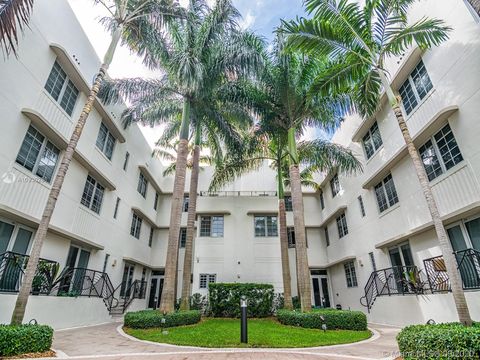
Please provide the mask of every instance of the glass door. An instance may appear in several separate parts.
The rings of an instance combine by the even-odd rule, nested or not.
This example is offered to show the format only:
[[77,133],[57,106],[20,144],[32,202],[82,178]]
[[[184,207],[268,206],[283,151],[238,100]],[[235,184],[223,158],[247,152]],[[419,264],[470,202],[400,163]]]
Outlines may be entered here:
[[163,288],[164,280],[164,276],[160,276],[156,275],[151,277],[151,285],[150,290],[148,307],[153,309],[157,309],[160,303]]
[[[330,302],[328,286],[328,279],[326,275],[311,274],[312,284],[312,306],[319,308],[326,308],[330,307]],[[321,272],[325,273],[324,270],[317,271],[313,270],[312,272]]]
[[121,288],[120,292],[120,296],[124,297],[128,297],[130,296],[131,286],[133,279],[135,265],[127,263],[126,263],[124,267],[124,271],[123,275]]
[[397,290],[397,292],[402,293],[409,292],[408,284],[411,277],[416,277],[416,272],[414,268],[413,256],[412,256],[410,247],[408,243],[405,243],[389,249],[389,254],[392,266],[392,272],[386,272],[386,280],[390,289]]
[[[82,291],[90,286],[90,281],[85,278],[86,271],[87,271],[90,254],[90,252],[83,249],[81,249],[79,254],[77,263],[76,265],[74,285],[74,290],[81,293]],[[86,280],[88,283],[87,285]]]

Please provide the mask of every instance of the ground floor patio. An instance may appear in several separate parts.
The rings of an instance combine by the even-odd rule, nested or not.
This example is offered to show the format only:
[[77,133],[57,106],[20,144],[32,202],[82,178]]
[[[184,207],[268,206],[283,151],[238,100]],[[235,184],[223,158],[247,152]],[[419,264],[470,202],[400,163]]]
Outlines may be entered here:
[[400,329],[395,327],[373,324],[369,324],[369,328],[373,331],[374,335],[368,340],[358,343],[345,345],[327,346],[318,348],[288,349],[207,349],[188,347],[182,347],[160,344],[137,340],[123,333],[120,323],[110,323],[101,325],[56,331],[54,335],[53,349],[57,352],[57,358],[86,359],[137,359],[182,360],[197,359],[201,360],[240,359],[244,360],[257,359],[325,359],[348,360],[355,359],[359,360],[376,359],[394,359],[398,354],[398,349],[395,339]]

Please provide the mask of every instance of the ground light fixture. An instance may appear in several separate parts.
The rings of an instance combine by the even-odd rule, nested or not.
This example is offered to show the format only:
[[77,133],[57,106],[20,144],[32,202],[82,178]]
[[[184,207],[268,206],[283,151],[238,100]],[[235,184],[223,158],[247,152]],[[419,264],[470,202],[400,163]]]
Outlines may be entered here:
[[240,300],[241,314],[241,343],[248,343],[248,339],[247,318],[247,299],[245,296],[241,296]]

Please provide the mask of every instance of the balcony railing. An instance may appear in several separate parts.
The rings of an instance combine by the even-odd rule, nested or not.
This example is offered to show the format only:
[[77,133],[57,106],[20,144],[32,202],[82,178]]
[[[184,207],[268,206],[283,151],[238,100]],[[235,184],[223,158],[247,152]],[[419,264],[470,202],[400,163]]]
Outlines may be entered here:
[[[13,252],[6,252],[0,255],[0,292],[18,292],[21,286],[25,271],[30,256]],[[54,261],[40,258],[32,285],[32,293],[37,294],[48,294],[50,293],[60,265]]]
[[198,194],[202,197],[275,197],[277,196],[277,192],[273,191],[230,191],[214,192],[210,192],[202,191]]
[[370,312],[370,310],[378,296],[389,296],[413,294],[420,294],[424,292],[425,285],[420,276],[419,271],[416,266],[396,266],[372,272],[364,289],[366,295],[359,300]]

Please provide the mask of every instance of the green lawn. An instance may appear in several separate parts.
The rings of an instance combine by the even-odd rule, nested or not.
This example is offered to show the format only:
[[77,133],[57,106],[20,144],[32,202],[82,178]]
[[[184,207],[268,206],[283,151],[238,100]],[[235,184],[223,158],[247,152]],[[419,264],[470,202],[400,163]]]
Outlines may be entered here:
[[249,319],[248,323],[249,337],[249,345],[240,344],[240,319],[206,319],[197,324],[168,329],[168,334],[162,334],[162,329],[136,329],[124,328],[126,333],[140,339],[163,343],[204,347],[269,347],[273,348],[304,347],[310,347],[349,343],[367,339],[371,336],[370,331],[330,330],[326,331],[287,326],[282,325],[273,319]]

